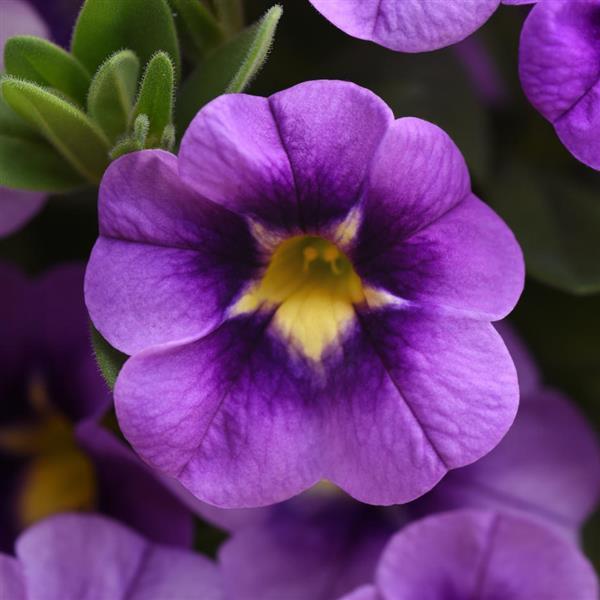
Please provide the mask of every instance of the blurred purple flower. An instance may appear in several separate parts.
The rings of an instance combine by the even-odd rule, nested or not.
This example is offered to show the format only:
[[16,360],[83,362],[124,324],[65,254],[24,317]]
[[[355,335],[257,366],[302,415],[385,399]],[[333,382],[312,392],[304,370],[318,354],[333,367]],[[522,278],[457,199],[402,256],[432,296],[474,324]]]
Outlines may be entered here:
[[555,600],[577,599],[592,600],[598,597],[598,583],[593,567],[575,545],[550,529],[524,518],[490,511],[464,510],[435,515],[411,524],[394,536],[384,551],[376,572],[374,585],[365,586],[346,596],[342,600],[437,600],[441,598],[466,598],[528,600],[534,599]]
[[155,541],[172,544],[191,545],[194,526],[191,515],[180,503],[123,444],[96,422],[110,404],[110,396],[95,364],[90,343],[87,313],[83,301],[83,268],[77,264],[56,268],[37,281],[27,281],[16,269],[0,264],[0,280],[2,284],[0,336],[0,473],[4,486],[0,506],[0,548],[10,550],[17,534],[28,525],[50,514],[66,510],[99,510],[124,521]]
[[516,375],[509,354],[490,322],[508,314],[524,286],[522,252],[507,226],[471,192],[466,162],[448,136],[434,125],[411,117],[394,121],[390,108],[369,91],[347,82],[321,81],[305,83],[267,98],[238,94],[217,98],[200,112],[183,138],[179,158],[160,150],[129,154],[111,165],[102,182],[99,209],[100,231],[86,274],[86,301],[94,323],[111,344],[132,356],[115,383],[115,402],[121,429],[138,453],[153,467],[178,479],[201,500],[223,507],[261,506],[291,497],[325,477],[363,501],[384,504],[409,501],[429,490],[448,470],[473,462],[495,446],[513,422],[518,400]]
[[393,50],[408,52],[420,52],[433,50],[454,44],[464,39],[484,24],[501,4],[531,4],[537,0],[309,0],[322,15],[347,34],[360,39],[372,41]]
[[84,0],[28,0],[31,5],[33,5],[49,26],[52,41],[68,49],[70,45],[72,34],[76,21],[78,15]]
[[568,537],[575,538],[583,521],[592,513],[600,497],[600,449],[594,433],[580,414],[555,392],[542,388],[537,370],[521,342],[506,325],[502,323],[501,330],[517,366],[523,398],[515,423],[501,443],[484,458],[470,466],[451,472],[426,496],[410,504],[385,509],[359,504],[334,489],[321,486],[287,502],[265,509],[231,511],[209,507],[195,507],[205,518],[232,532],[233,536],[222,548],[220,558],[228,592],[237,600],[279,600],[333,600],[357,586],[372,581],[382,549],[398,529],[416,518],[451,509],[479,508],[538,520]]
[[223,600],[221,579],[216,566],[203,556],[184,550],[152,543],[119,523],[98,515],[63,514],[49,518],[31,527],[20,536],[16,544],[16,557],[0,554],[0,578],[3,590],[2,597],[12,600],[63,600],[67,599],[104,600],[123,598],[129,600],[164,600],[168,599],[193,600]]
[[[17,35],[33,35],[45,38],[49,38],[49,31],[47,26],[30,4],[24,0],[2,0],[2,15],[0,19],[0,72],[4,70],[4,62],[3,49],[8,38]],[[0,186],[0,238],[16,231],[40,211],[46,200],[46,195],[42,193],[10,189]]]
[[524,91],[535,108],[553,124],[560,139],[571,153],[579,160],[596,170],[600,170],[600,47],[598,43],[598,31],[600,19],[600,2],[596,0],[541,0],[528,16],[522,31],[520,51],[520,75]]

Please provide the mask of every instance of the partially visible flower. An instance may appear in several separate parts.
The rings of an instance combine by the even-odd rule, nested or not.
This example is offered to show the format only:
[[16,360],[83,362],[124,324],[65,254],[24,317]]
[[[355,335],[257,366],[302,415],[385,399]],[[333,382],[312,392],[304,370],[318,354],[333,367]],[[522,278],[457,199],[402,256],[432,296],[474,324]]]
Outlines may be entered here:
[[600,0],[541,0],[529,15],[522,30],[520,50],[520,75],[523,88],[527,96],[536,109],[553,124],[561,141],[576,158],[596,170],[600,170],[600,48],[598,41],[598,22],[600,18]]
[[522,401],[514,424],[507,435],[494,450],[474,464],[451,472],[427,495],[409,504],[384,509],[357,503],[331,486],[322,485],[288,502],[265,509],[229,511],[210,507],[195,507],[205,518],[234,533],[221,549],[220,558],[228,592],[237,600],[280,600],[333,600],[357,586],[372,580],[383,547],[398,530],[416,518],[451,509],[478,508],[535,519],[572,539],[578,537],[582,523],[593,511],[600,497],[600,448],[594,432],[575,408],[559,394],[542,387],[539,374],[524,346],[508,326],[502,322],[500,329],[516,363],[522,394]]
[[78,265],[58,267],[36,281],[27,281],[16,269],[0,264],[0,280],[2,284],[0,334],[0,473],[4,489],[0,500],[0,548],[10,550],[18,533],[31,524],[49,515],[66,510],[99,510],[124,521],[150,538],[163,543],[190,545],[194,534],[191,514],[116,437],[96,423],[110,405],[110,396],[96,366],[91,348],[87,315],[83,302],[83,268]]
[[433,50],[454,44],[464,39],[484,24],[501,4],[531,4],[538,0],[344,0],[309,0],[316,9],[336,26],[348,34],[359,39],[370,40],[393,50],[408,52],[420,52]]
[[78,14],[83,4],[83,0],[26,0],[39,12],[50,29],[50,39],[65,48],[69,48],[73,31]]
[[548,528],[527,519],[491,511],[463,510],[434,515],[411,524],[394,536],[384,551],[376,572],[374,585],[365,586],[346,596],[342,600],[439,600],[443,598],[464,598],[530,600],[564,600],[568,599],[593,600],[598,597],[598,581],[592,566],[573,543]]
[[0,554],[0,579],[2,583],[2,597],[12,600],[110,600],[120,598],[124,600],[223,600],[221,579],[216,566],[204,557],[185,550],[164,546],[150,542],[132,530],[110,519],[96,515],[65,514],[51,517],[31,527],[20,536],[16,544],[16,557]]
[[[0,20],[0,72],[4,71],[4,62],[3,49],[8,38],[18,35],[32,35],[44,38],[49,38],[49,31],[47,26],[33,7],[25,0],[2,0],[2,12]],[[15,190],[0,186],[0,237],[8,235],[16,231],[40,211],[47,198],[44,193]]]
[[515,371],[508,352],[490,322],[508,314],[524,286],[522,252],[505,223],[472,193],[464,158],[446,134],[430,123],[412,118],[395,119],[385,103],[369,91],[344,81],[307,82],[266,99],[240,94],[224,95],[203,108],[187,131],[178,158],[160,150],[130,154],[111,164],[102,181],[99,204],[100,237],[91,255],[86,276],[86,303],[97,329],[117,348],[133,356],[122,369],[114,391],[120,427],[137,452],[153,467],[180,480],[197,498],[222,507],[263,506],[292,496],[325,479],[331,480],[360,500],[381,504],[406,502],[428,491],[448,470],[473,462],[497,445],[513,421],[519,398]]

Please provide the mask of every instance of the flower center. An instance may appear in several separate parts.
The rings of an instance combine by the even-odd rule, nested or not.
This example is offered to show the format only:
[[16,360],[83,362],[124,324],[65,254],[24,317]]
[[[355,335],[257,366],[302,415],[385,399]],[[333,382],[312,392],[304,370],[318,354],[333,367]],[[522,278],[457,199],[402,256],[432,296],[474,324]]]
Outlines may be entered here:
[[75,438],[72,424],[50,404],[44,383],[35,377],[29,386],[29,400],[36,413],[35,422],[0,428],[0,450],[27,459],[27,462],[17,498],[17,517],[21,526],[26,527],[41,519],[59,512],[87,509],[93,509],[96,501],[96,476],[92,462],[80,448]]
[[310,359],[319,360],[328,346],[339,338],[354,316],[354,304],[364,302],[365,297],[362,283],[347,256],[332,243],[322,238],[314,236],[296,236],[282,242],[275,250],[263,278],[239,300],[234,308],[234,313],[241,314],[259,310],[275,310],[273,323],[279,334]]

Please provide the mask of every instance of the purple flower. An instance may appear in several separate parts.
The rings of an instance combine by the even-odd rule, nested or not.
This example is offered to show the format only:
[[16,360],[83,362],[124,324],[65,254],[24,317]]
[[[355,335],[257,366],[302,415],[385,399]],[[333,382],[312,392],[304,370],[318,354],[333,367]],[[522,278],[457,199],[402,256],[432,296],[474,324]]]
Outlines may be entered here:
[[[3,49],[8,38],[17,35],[33,35],[45,38],[49,37],[49,32],[46,25],[29,3],[23,0],[2,0],[2,16],[0,20],[0,72],[4,70],[4,62]],[[40,211],[46,200],[46,195],[42,193],[17,190],[10,189],[0,186],[0,238],[16,231]]]
[[204,557],[184,550],[152,543],[125,526],[101,516],[66,514],[49,518],[33,526],[20,536],[16,545],[16,557],[0,554],[0,578],[3,590],[9,593],[4,597],[13,600],[62,600],[66,599],[105,600],[118,598],[152,600],[180,599],[184,600],[223,600],[221,580],[216,566]]
[[342,0],[309,0],[321,14],[344,32],[359,39],[370,40],[393,50],[408,52],[420,52],[433,50],[454,44],[464,39],[484,24],[501,4],[530,4],[538,0]]
[[560,139],[575,157],[590,167],[600,171],[600,86],[598,82],[600,71],[600,52],[598,42],[598,23],[600,16],[600,2],[596,0],[542,0],[529,14],[522,31],[520,51],[520,74],[523,88],[530,101],[541,114],[553,124]]
[[451,509],[478,508],[538,520],[573,540],[578,535],[581,524],[593,511],[600,497],[600,449],[594,433],[579,413],[556,393],[542,388],[537,371],[521,343],[507,326],[503,325],[502,332],[517,366],[523,397],[515,423],[501,443],[484,458],[470,466],[450,472],[427,496],[403,506],[384,508],[359,504],[334,489],[321,486],[289,501],[269,508],[232,511],[207,507],[195,508],[208,519],[233,533],[232,537],[221,549],[220,558],[227,589],[236,600],[279,600],[333,600],[357,586],[372,581],[383,548],[397,530],[416,518]]
[[407,526],[392,539],[384,551],[375,576],[375,586],[365,586],[346,596],[343,600],[437,600],[441,598],[468,598],[526,600],[536,599],[553,600],[577,599],[592,600],[598,596],[598,582],[592,566],[574,544],[549,529],[529,520],[492,511],[463,510],[435,515]]
[[362,501],[384,504],[408,501],[426,492],[449,470],[472,462],[496,446],[513,421],[518,399],[516,375],[509,354],[490,322],[509,313],[524,286],[521,251],[508,227],[472,193],[465,161],[447,135],[435,126],[415,118],[394,119],[389,108],[374,94],[349,82],[321,81],[305,83],[267,98],[236,94],[218,98],[200,112],[183,138],[179,158],[160,150],[131,154],[112,164],[102,181],[99,205],[100,236],[91,255],[86,277],[86,301],[94,323],[111,344],[132,356],[116,382],[115,404],[122,431],[139,454],[153,467],[176,478],[201,500],[223,507],[257,507],[285,499],[327,478]]
[[181,504],[121,442],[95,422],[109,406],[109,394],[95,364],[90,344],[87,314],[83,301],[83,267],[76,265],[59,267],[36,281],[29,282],[15,269],[2,264],[0,271],[2,285],[0,339],[0,475],[4,484],[0,507],[0,548],[10,550],[18,533],[28,525],[48,515],[65,510],[98,510],[122,520],[157,542],[190,546],[193,533],[192,515]]

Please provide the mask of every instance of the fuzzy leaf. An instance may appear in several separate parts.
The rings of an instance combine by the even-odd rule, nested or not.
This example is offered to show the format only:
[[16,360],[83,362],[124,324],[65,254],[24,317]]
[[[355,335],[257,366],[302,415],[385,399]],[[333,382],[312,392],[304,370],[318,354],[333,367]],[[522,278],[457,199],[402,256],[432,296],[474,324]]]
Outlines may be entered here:
[[174,89],[174,69],[168,54],[159,51],[152,59],[146,69],[133,116],[147,115],[150,125],[148,132],[148,138],[147,147],[159,145],[165,127],[172,124]]
[[233,39],[215,50],[202,61],[183,86],[178,101],[178,126],[181,131],[185,130],[197,112],[206,104],[223,93],[243,91],[258,72],[264,63],[273,40],[276,26],[282,14],[282,8],[277,5],[269,10],[261,20],[245,30]]
[[6,103],[19,115],[37,128],[42,135],[58,152],[82,177],[91,182],[98,183],[108,163],[109,142],[99,128],[80,110],[75,106],[33,83],[21,81],[7,76],[1,83],[2,92]]
[[105,339],[95,327],[91,324],[91,333],[93,349],[95,354],[96,360],[105,379],[110,388],[113,389],[118,375],[128,356],[112,347]]
[[89,91],[88,102],[88,113],[100,126],[112,142],[127,131],[135,97],[140,67],[139,60],[131,50],[124,50],[114,54],[99,68],[93,80]]
[[109,56],[125,48],[130,49],[137,55],[142,65],[146,64],[156,52],[162,50],[168,53],[174,62],[178,73],[180,64],[179,47],[174,20],[169,6],[165,0],[86,0],[78,18],[72,41],[72,53],[94,74]]
[[45,87],[51,87],[61,92],[80,105],[84,105],[91,79],[89,74],[80,62],[73,56],[54,44],[46,40],[32,36],[19,36],[8,39],[4,49],[5,65],[6,72],[14,77],[27,80]]

